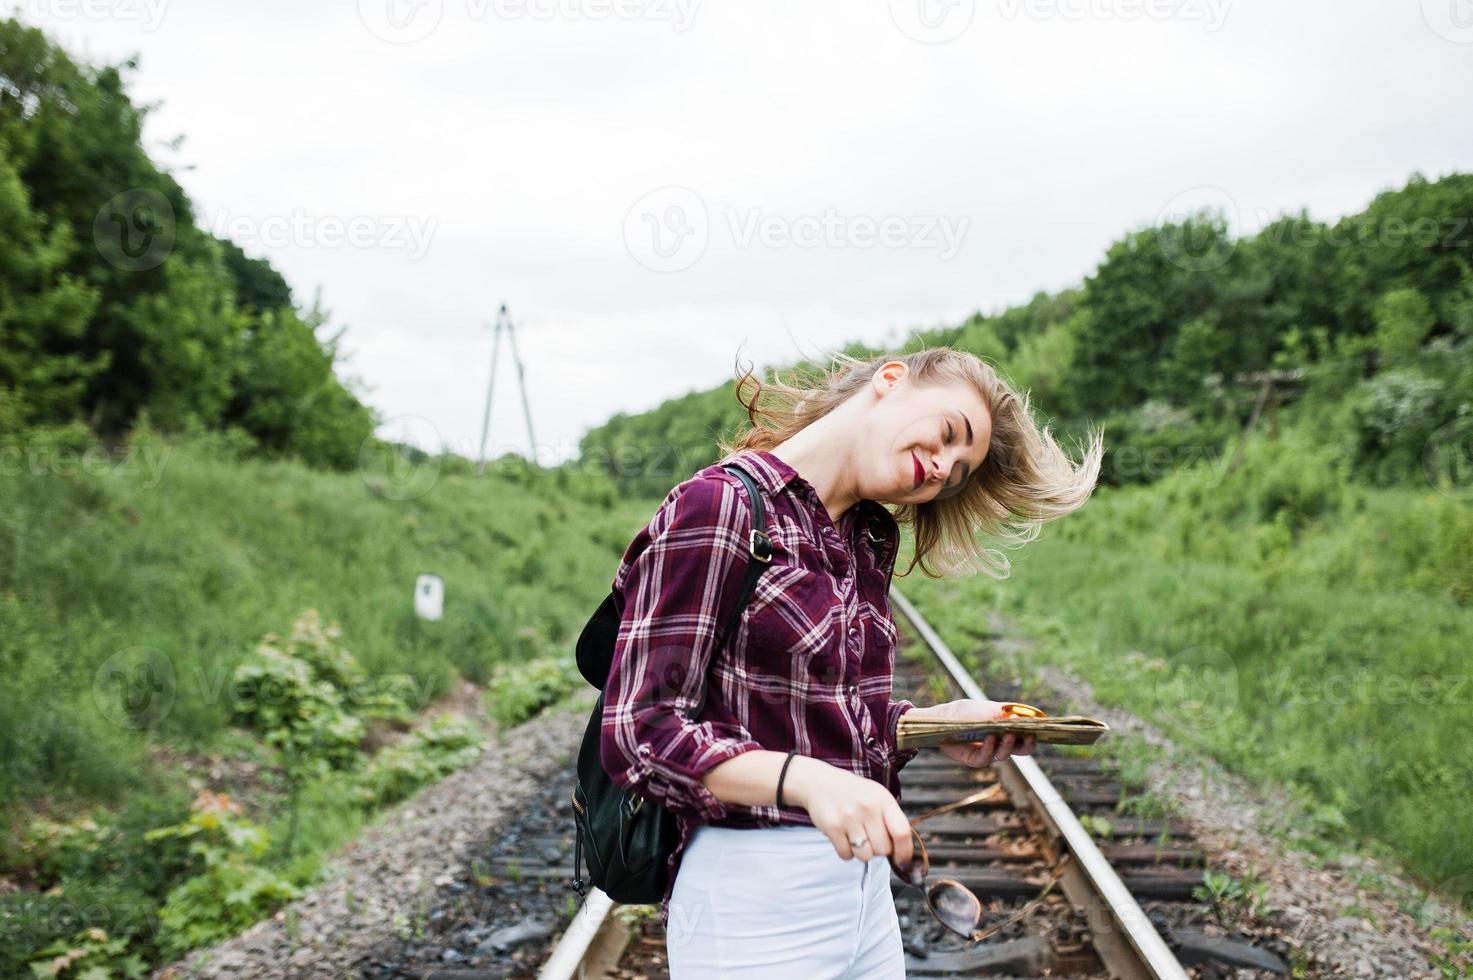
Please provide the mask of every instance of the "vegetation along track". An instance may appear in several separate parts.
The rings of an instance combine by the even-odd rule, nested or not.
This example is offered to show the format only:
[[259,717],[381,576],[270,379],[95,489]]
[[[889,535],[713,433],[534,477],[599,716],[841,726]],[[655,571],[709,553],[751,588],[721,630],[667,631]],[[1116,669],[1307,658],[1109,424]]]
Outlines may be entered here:
[[[945,930],[927,909],[917,889],[891,877],[906,950],[907,977],[1010,976],[1156,978],[1244,978],[1286,975],[1292,953],[1287,941],[1256,919],[1251,887],[1215,873],[1185,827],[1171,820],[1169,806],[1124,780],[1103,748],[1111,735],[1100,746],[1086,749],[1040,745],[1034,754],[978,769],[956,763],[938,751],[921,752],[902,772],[902,806],[909,818],[963,799],[972,800],[917,823],[931,861],[930,881],[952,877],[973,891],[984,905],[981,929],[1006,923],[982,942],[970,942]],[[624,978],[668,976],[658,916],[616,905],[596,890],[544,963],[542,977],[610,976]],[[894,691],[919,703],[987,695],[897,588],[892,598],[926,655],[897,657]],[[1024,697],[1025,692],[993,688],[994,698]],[[1058,885],[1037,900],[1051,879]]]

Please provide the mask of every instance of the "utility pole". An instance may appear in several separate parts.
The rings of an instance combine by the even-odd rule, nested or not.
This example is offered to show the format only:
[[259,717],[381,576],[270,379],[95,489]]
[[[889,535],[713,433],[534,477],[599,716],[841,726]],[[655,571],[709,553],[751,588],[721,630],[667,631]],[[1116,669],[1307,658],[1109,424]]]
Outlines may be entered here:
[[524,368],[516,346],[513,322],[504,303],[500,307],[494,325],[487,325],[494,330],[491,369],[483,417],[483,425],[478,456],[477,476],[483,475],[486,462],[486,443],[489,432],[489,424],[502,332],[506,333],[510,346],[519,385],[526,423],[532,460],[535,464],[536,444],[527,395]]
[[1269,441],[1277,440],[1277,405],[1281,392],[1292,396],[1295,387],[1303,380],[1303,369],[1286,369],[1236,374],[1233,383],[1238,386],[1259,386],[1259,392],[1248,421],[1244,427],[1226,471],[1231,472],[1238,466],[1249,435],[1256,425],[1263,409],[1267,404],[1269,415]]

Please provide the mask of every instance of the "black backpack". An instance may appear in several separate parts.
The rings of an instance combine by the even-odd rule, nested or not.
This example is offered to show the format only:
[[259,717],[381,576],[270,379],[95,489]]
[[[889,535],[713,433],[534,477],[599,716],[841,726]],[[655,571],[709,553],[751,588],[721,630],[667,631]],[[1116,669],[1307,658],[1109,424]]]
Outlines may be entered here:
[[[575,824],[574,873],[573,884],[579,895],[586,898],[586,883],[598,887],[614,901],[625,904],[656,904],[662,900],[668,880],[667,863],[679,839],[678,818],[661,804],[613,782],[602,765],[600,745],[604,696],[601,692],[592,710],[579,751],[572,801]],[[607,681],[621,618],[611,591],[582,629],[576,647],[577,664],[584,677],[602,692]],[[717,649],[733,632],[758,577],[772,559],[772,544],[766,532],[766,512],[762,497],[750,475],[736,463],[722,466],[745,484],[752,505],[753,515],[746,580],[734,610],[717,639]],[[589,875],[581,878],[582,856],[586,851]]]

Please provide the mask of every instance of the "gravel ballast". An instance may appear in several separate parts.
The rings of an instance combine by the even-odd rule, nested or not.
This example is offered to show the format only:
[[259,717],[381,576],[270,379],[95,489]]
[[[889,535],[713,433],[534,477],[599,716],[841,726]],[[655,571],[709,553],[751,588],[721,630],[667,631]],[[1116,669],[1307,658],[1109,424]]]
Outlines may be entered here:
[[551,779],[571,770],[596,692],[589,689],[504,732],[492,733],[478,761],[392,808],[330,862],[325,880],[291,905],[238,936],[153,973],[156,980],[180,980],[184,978],[304,978],[356,976],[356,964],[376,948],[402,934],[406,917],[439,903],[438,892],[450,886],[469,865],[472,853],[518,805]]

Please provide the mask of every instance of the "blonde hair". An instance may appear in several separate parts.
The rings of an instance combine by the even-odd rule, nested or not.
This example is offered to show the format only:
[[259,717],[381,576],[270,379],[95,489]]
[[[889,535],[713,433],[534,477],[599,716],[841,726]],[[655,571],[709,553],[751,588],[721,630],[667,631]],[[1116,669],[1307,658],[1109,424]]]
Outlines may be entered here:
[[[984,461],[959,492],[940,501],[899,505],[891,510],[900,526],[911,526],[916,551],[902,578],[918,565],[931,578],[982,571],[1000,580],[1010,574],[1010,560],[997,549],[980,546],[975,534],[980,531],[1013,550],[1036,538],[1044,523],[1082,507],[1096,485],[1103,453],[1102,432],[1094,433],[1080,463],[1074,463],[1045,427],[1032,420],[1027,392],[1019,394],[990,364],[975,354],[941,346],[905,354],[876,356],[865,360],[834,352],[839,368],[805,377],[795,368],[798,384],[788,384],[776,376],[765,384],[750,369],[738,370],[736,396],[746,409],[751,427],[731,441],[718,441],[724,456],[745,449],[770,450],[835,409],[867,385],[880,366],[892,360],[905,363],[915,384],[941,387],[964,381],[978,392],[992,419],[991,440]],[[942,568],[934,572],[926,561],[935,552]],[[749,399],[742,396],[749,382],[755,386]],[[757,405],[767,395],[770,404]]]

